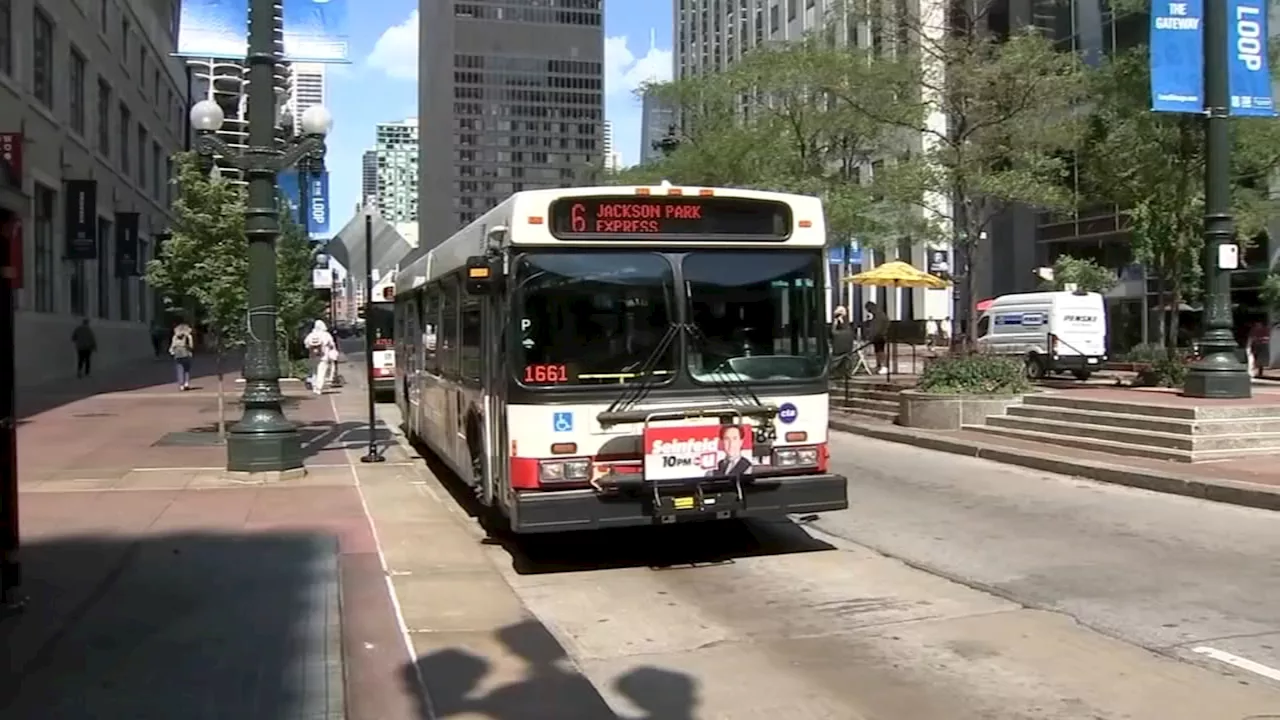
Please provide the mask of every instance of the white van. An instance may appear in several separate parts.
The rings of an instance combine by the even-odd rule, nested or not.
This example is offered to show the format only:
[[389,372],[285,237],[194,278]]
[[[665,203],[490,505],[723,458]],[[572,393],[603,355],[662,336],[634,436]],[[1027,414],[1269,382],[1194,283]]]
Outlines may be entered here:
[[1106,361],[1107,329],[1105,300],[1101,294],[1073,291],[1057,291],[1005,295],[995,298],[979,318],[977,332],[978,348],[995,354],[1025,357],[1028,376],[1034,379],[1042,378],[1051,373],[1071,372],[1077,379],[1085,380]]

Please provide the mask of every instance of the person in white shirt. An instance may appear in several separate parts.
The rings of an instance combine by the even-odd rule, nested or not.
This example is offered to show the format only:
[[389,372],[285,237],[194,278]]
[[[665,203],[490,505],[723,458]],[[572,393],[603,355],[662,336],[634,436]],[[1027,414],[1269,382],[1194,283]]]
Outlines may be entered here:
[[331,366],[337,361],[338,355],[335,338],[328,330],[326,324],[321,320],[316,320],[311,331],[304,340],[304,345],[315,363],[315,367],[311,382],[313,392],[317,395],[322,394],[325,384],[329,377]]

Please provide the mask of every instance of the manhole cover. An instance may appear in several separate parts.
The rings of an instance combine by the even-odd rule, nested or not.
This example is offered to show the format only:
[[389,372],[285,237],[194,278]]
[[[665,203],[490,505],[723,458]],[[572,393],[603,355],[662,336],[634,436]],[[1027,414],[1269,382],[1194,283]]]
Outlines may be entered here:
[[74,414],[73,417],[78,418],[94,418],[115,417],[116,413],[94,413],[84,413]]
[[202,447],[217,446],[222,444],[216,431],[198,430],[194,431],[172,432],[163,436],[152,445],[155,447]]

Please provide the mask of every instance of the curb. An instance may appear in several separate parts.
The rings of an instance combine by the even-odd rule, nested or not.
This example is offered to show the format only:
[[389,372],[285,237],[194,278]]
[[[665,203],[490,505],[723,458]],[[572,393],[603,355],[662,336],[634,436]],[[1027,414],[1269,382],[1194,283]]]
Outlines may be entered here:
[[1265,510],[1280,511],[1280,490],[1257,484],[1227,480],[1212,481],[1181,474],[1085,460],[1070,459],[1050,454],[959,440],[893,426],[868,425],[832,417],[828,423],[832,429],[875,439],[910,445],[930,450],[972,457],[1052,473],[1080,477],[1091,480],[1152,491]]

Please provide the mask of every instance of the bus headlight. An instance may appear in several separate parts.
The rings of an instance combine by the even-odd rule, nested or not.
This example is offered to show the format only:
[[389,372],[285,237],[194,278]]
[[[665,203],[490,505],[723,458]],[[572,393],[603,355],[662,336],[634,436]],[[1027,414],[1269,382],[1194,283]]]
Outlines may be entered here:
[[586,459],[574,459],[570,460],[559,460],[545,461],[540,464],[540,482],[546,483],[585,482],[589,479],[591,461]]
[[815,447],[794,447],[790,448],[781,448],[774,451],[774,466],[781,468],[816,467],[819,463],[819,450]]

